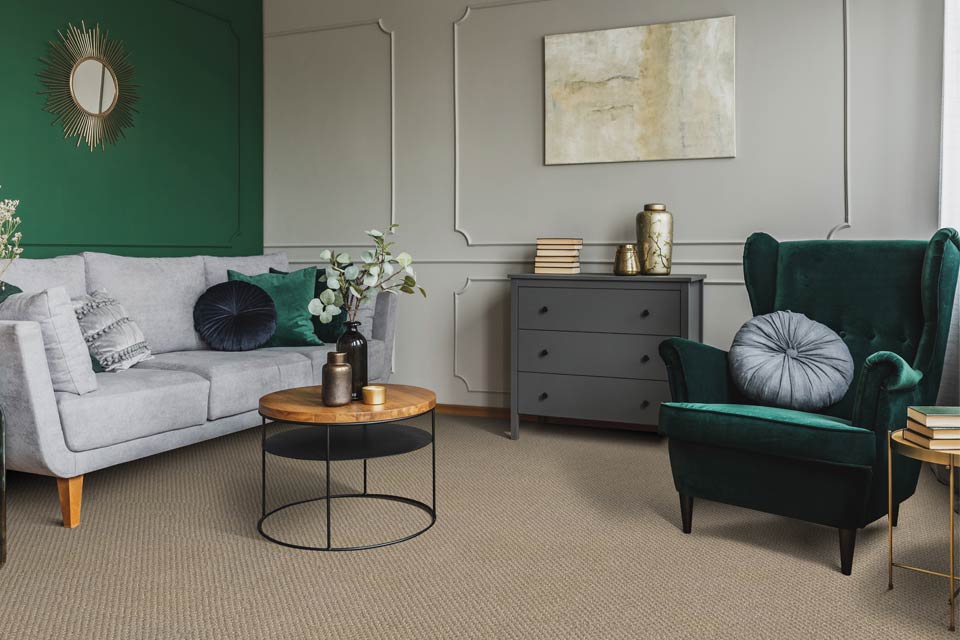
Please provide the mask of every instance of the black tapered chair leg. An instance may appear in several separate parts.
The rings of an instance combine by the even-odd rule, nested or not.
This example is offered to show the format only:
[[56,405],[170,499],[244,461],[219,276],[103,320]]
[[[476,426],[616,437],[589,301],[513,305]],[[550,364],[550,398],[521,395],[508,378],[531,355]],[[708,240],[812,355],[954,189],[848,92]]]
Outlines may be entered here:
[[900,503],[897,503],[893,505],[892,513],[890,515],[891,523],[893,527],[897,527],[898,523]]
[[840,528],[839,533],[841,564],[841,574],[849,576],[852,572],[852,566],[855,548],[856,538],[856,529],[846,529]]
[[683,533],[687,534],[691,533],[692,527],[693,497],[682,494],[679,494],[681,510],[682,524],[682,529]]

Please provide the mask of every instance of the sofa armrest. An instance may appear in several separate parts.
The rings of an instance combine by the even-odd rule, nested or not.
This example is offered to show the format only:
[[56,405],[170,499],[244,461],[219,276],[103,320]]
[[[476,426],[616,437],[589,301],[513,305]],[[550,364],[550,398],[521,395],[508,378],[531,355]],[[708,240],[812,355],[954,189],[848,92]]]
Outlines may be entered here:
[[377,296],[371,337],[376,340],[382,340],[385,344],[385,351],[390,365],[388,373],[392,372],[392,367],[395,341],[399,294],[390,292],[382,292]]
[[727,352],[711,346],[683,338],[668,338],[660,343],[659,352],[667,368],[672,400],[676,402],[720,403],[735,403],[741,401],[728,372]]
[[889,351],[880,351],[869,356],[866,360],[857,381],[852,420],[854,425],[885,433],[905,426],[907,407],[920,401],[918,385],[924,374],[909,365],[901,356]]
[[6,431],[6,467],[16,470],[60,477],[71,477],[75,475],[75,455],[66,448],[39,324],[35,322],[20,322],[0,321],[0,407],[3,411]]

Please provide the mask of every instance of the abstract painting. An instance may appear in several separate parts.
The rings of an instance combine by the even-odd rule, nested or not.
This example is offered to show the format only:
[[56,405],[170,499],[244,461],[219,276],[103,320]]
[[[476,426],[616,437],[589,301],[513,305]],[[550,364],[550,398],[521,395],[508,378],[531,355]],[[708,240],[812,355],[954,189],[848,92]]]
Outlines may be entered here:
[[547,165],[677,159],[735,157],[735,17],[716,18],[548,36],[544,38],[545,116],[544,158]]

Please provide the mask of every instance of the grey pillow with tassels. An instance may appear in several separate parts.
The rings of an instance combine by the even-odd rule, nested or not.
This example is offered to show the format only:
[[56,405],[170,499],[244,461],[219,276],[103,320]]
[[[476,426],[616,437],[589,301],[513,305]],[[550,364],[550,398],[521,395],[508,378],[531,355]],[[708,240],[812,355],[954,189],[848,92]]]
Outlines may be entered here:
[[89,295],[73,299],[75,313],[79,322],[82,334],[92,358],[105,371],[111,372],[125,370],[140,362],[153,357],[142,332],[138,325],[130,319],[123,307],[105,291],[100,290]]
[[854,363],[848,348],[841,338],[830,328],[801,314],[788,311],[779,311],[752,318],[736,334],[728,358],[730,372],[735,385],[745,397],[756,403],[806,411],[814,411],[834,404],[843,398],[853,381]]

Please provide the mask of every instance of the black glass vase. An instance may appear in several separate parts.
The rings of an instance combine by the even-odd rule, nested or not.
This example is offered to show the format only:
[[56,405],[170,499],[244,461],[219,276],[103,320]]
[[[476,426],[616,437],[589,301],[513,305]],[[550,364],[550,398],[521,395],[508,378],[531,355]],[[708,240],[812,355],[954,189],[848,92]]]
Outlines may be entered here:
[[349,321],[344,323],[346,330],[337,341],[337,351],[346,353],[348,362],[352,368],[352,387],[351,396],[352,400],[360,400],[362,387],[368,385],[367,346],[367,340],[359,331],[360,322]]

